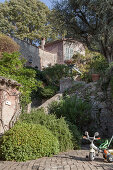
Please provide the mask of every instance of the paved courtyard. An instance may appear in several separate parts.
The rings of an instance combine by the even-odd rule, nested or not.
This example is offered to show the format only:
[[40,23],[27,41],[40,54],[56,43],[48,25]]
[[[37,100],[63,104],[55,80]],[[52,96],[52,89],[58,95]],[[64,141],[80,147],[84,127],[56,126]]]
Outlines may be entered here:
[[86,155],[89,152],[86,150],[72,150],[72,151],[61,153],[52,157],[47,158],[47,157],[42,158],[35,160],[33,160],[25,162],[18,162],[4,161],[0,161],[0,170],[113,170],[113,163],[109,163],[103,160],[102,155],[101,155],[95,159],[96,160],[92,162],[87,160]]

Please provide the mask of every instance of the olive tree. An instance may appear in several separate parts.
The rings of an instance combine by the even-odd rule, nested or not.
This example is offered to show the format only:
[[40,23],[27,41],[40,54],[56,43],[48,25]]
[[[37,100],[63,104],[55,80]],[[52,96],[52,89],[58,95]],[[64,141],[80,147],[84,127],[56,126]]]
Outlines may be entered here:
[[[67,30],[67,37],[71,37],[84,43],[90,50],[98,52],[102,54],[107,59],[108,63],[112,62],[113,60],[113,10],[113,1],[111,0],[65,0],[58,2],[58,0],[55,4],[54,9],[55,15],[54,15],[57,20],[57,22],[62,23],[63,27],[61,28]],[[60,18],[59,20],[58,22],[58,18]]]

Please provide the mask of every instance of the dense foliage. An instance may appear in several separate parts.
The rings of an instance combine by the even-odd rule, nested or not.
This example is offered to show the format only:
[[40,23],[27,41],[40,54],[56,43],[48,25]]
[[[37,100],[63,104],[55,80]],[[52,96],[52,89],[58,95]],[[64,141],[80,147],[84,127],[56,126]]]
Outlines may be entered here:
[[3,52],[11,53],[14,52],[19,51],[19,47],[16,42],[15,42],[9,37],[5,35],[0,33],[0,57],[1,57]]
[[8,1],[3,2],[5,3],[0,3],[0,31],[6,34],[6,33],[10,33],[9,34],[25,40],[31,43],[32,44],[40,41],[42,37],[46,37],[45,38],[49,37],[50,31],[50,26],[48,22],[48,18],[49,12],[50,12],[48,8],[43,2],[36,0],[20,0],[16,1],[14,0],[10,0]]
[[30,103],[31,99],[31,97],[30,96],[33,89],[37,89],[36,88],[38,85],[38,83],[36,79],[35,80],[36,74],[35,70],[33,70],[29,68],[29,69],[24,67],[24,62],[23,58],[21,61],[20,56],[21,55],[17,52],[11,54],[5,53],[3,53],[3,56],[0,61],[0,76],[2,76],[15,80],[22,85],[20,89],[21,93],[22,93],[21,98],[21,102],[23,106],[24,106],[29,103]]
[[0,151],[2,159],[8,160],[25,161],[27,160],[39,158],[39,157],[50,156],[59,152],[59,145],[58,141],[50,131],[43,126],[34,124],[23,123],[21,122],[22,123],[17,123],[13,128],[6,132],[4,136],[0,139],[1,146],[0,147]]
[[78,67],[82,74],[81,73],[81,78],[84,80],[89,82],[93,80],[92,79],[91,74],[100,74],[101,78],[102,77],[104,76],[106,71],[109,66],[108,62],[107,61],[104,56],[99,53],[95,52],[93,52],[89,50],[86,47],[85,56],[82,55],[78,53],[73,55],[72,60],[71,60],[73,64],[77,65],[75,66]]
[[108,67],[109,66],[107,62],[103,56],[94,56],[91,61],[90,66],[91,72],[94,73],[100,73],[98,74],[104,75],[106,71],[106,70]]
[[37,80],[42,82],[38,88],[36,93],[35,91],[32,96],[36,98],[38,95],[38,97],[46,99],[51,97],[55,95],[59,89],[60,87],[60,79],[63,77],[65,77],[69,75],[69,69],[66,65],[56,64],[56,65],[48,67],[41,71],[37,70],[36,69],[37,74],[36,76]]
[[74,125],[75,125],[80,129],[78,130],[82,130],[81,131],[85,128],[83,127],[87,127],[88,123],[89,124],[91,120],[90,111],[91,107],[89,103],[86,101],[81,100],[83,99],[79,99],[75,96],[71,97],[66,97],[66,98],[61,100],[60,102],[56,102],[56,101],[51,103],[49,107],[49,111],[51,114],[55,114],[58,118],[62,117],[62,116],[66,118],[66,120],[70,122]]
[[40,97],[46,99],[53,97],[56,93],[58,89],[56,88],[58,87],[52,86],[42,86],[44,87],[40,88],[40,91],[38,88],[38,97]]
[[43,74],[46,79],[47,83],[49,83],[49,85],[53,85],[59,87],[60,81],[61,78],[64,77],[68,76],[69,72],[69,68],[65,65],[61,64],[57,64],[55,65],[44,69]]
[[[107,69],[109,66],[108,62],[106,61],[105,57],[98,53],[92,53],[92,56],[86,60],[85,66],[84,63],[81,63],[83,72],[81,73],[83,73],[81,77],[82,77],[82,79],[89,82],[90,81],[92,81],[91,74],[98,74],[102,77],[100,78],[103,78],[105,74]],[[90,53],[91,55],[91,52]]]
[[99,0],[71,0],[65,0],[63,1],[56,1],[56,5],[54,7],[54,13],[53,22],[57,21],[57,24],[53,27],[61,25],[60,26],[61,30],[65,29],[67,32],[67,37],[70,37],[80,41],[81,42],[85,43],[88,48],[93,51],[100,52],[107,60],[109,62],[113,61],[113,50],[112,46],[113,42],[113,30],[111,29],[113,26],[113,4],[112,0],[106,0],[108,1],[103,0],[99,1]]
[[75,148],[75,149],[79,148],[80,142],[80,135],[79,131],[78,131],[76,126],[74,126],[70,123],[68,122],[67,124],[63,117],[61,118],[56,118],[56,116],[54,115],[47,115],[42,111],[44,110],[39,110],[31,112],[31,114],[22,114],[21,116],[21,120],[24,122],[36,124],[40,124],[43,125],[52,132],[53,135],[54,133],[55,138],[56,136],[59,142],[59,145],[60,151],[65,151],[69,149]]

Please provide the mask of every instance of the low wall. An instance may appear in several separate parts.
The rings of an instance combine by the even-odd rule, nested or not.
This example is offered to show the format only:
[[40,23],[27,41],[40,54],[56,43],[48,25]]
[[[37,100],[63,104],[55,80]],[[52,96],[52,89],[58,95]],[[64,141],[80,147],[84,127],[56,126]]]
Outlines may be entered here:
[[59,101],[61,99],[62,95],[62,93],[59,93],[57,94],[51,98],[49,99],[40,106],[39,105],[38,109],[43,108],[46,114],[48,114],[48,108],[49,104],[50,104],[54,101]]
[[65,77],[67,78],[62,78],[60,81],[60,91],[61,93],[70,88],[74,86],[79,83],[81,84],[85,84],[85,82],[81,81],[77,81],[78,77],[76,77],[73,79],[70,77]]

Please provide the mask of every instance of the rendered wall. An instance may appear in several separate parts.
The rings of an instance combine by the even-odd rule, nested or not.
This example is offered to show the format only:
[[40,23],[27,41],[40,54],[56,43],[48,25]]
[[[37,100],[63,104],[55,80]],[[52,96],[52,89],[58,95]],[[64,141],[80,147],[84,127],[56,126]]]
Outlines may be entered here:
[[82,43],[75,41],[77,42],[73,42],[69,41],[71,42],[67,41],[64,41],[63,44],[63,50],[64,60],[68,60],[71,59],[71,58],[74,54],[79,53],[85,56],[85,49]]
[[0,77],[0,134],[2,134],[6,131],[8,130],[13,126],[17,119],[20,113],[21,109],[20,110],[19,96],[20,94],[18,90],[18,86],[20,86],[20,84],[19,84],[15,81],[10,80],[3,77]]

